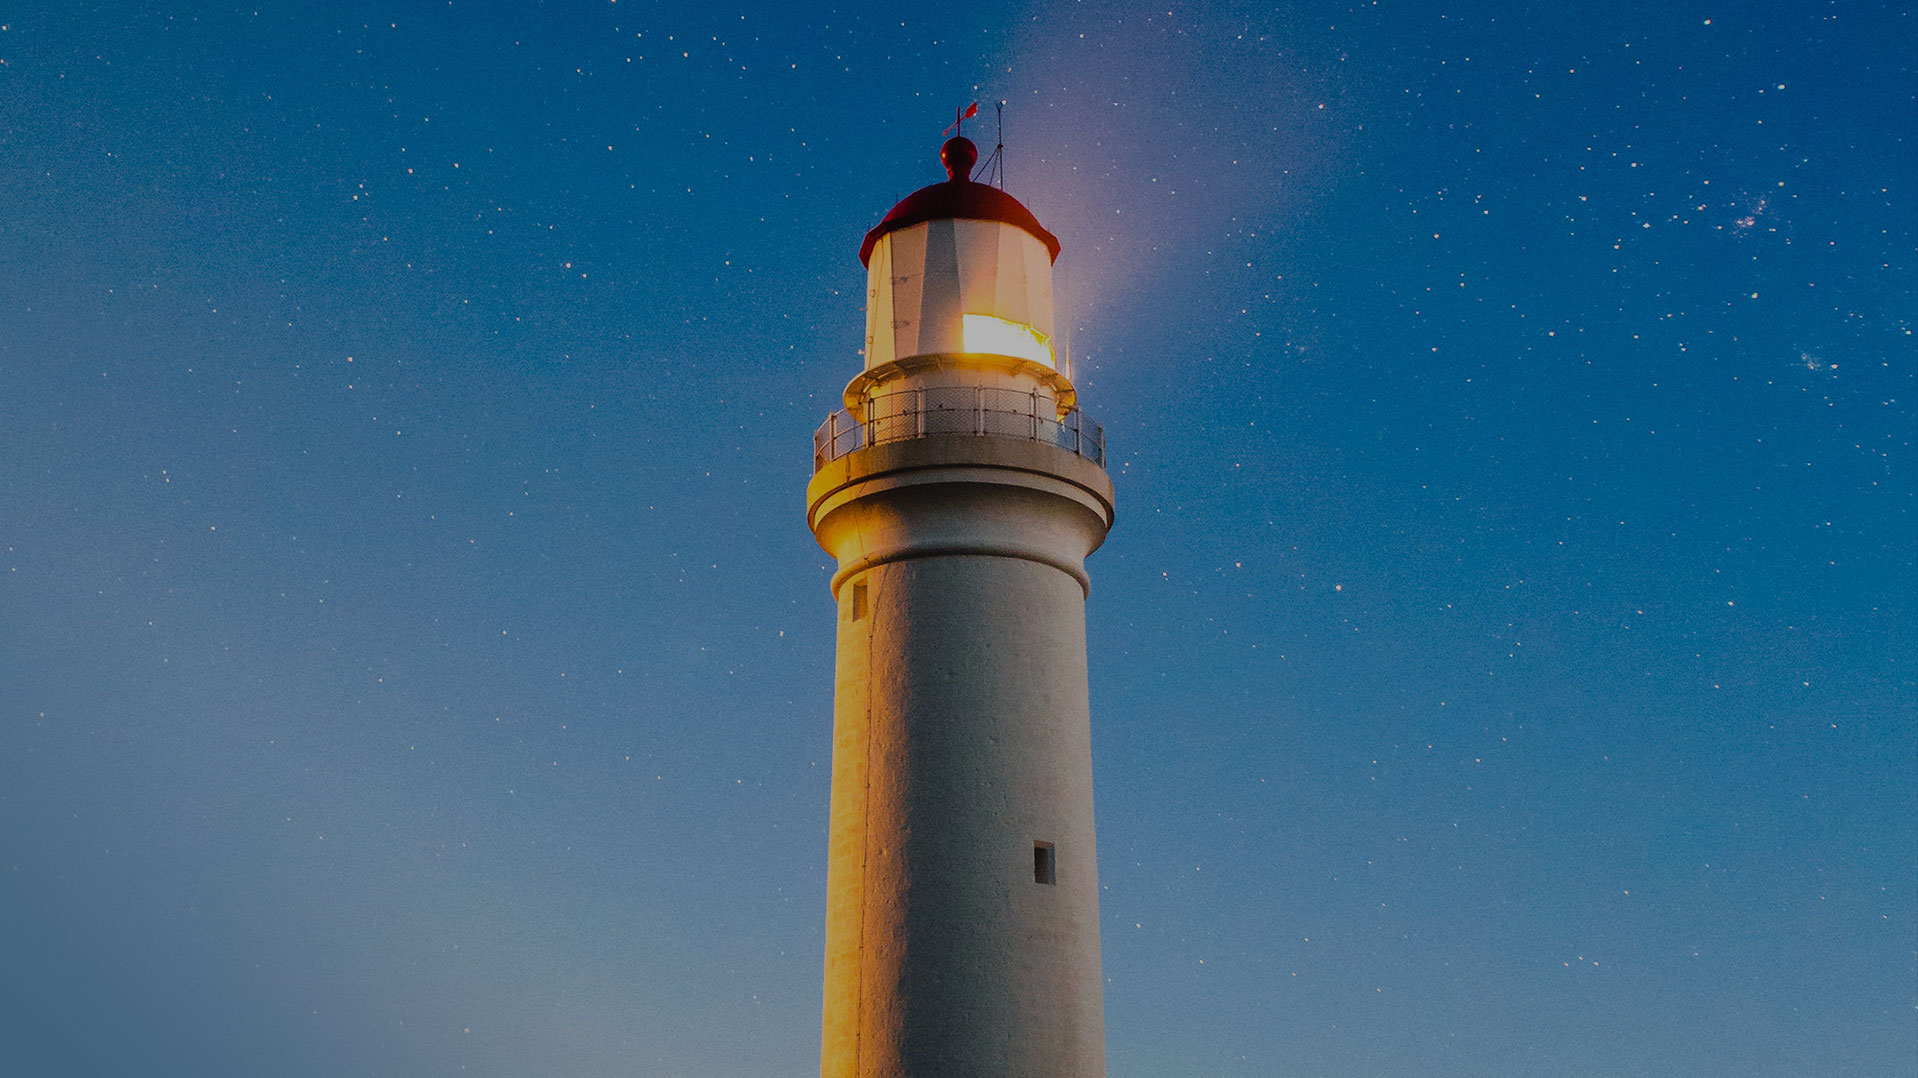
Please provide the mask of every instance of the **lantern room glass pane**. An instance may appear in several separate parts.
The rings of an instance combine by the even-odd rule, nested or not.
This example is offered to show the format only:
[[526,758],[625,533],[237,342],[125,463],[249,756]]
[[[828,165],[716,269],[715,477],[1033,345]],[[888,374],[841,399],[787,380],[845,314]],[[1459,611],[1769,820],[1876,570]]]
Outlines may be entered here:
[[962,322],[963,350],[968,353],[1005,355],[1028,360],[1056,369],[1054,354],[1048,337],[1028,325],[985,314],[964,314]]

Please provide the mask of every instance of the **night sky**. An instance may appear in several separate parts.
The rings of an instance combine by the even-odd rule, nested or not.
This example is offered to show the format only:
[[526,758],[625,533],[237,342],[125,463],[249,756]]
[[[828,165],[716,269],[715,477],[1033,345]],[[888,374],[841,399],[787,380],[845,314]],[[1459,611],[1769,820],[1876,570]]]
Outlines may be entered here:
[[1918,639],[1914,624],[1918,21],[1904,4],[934,4],[888,7],[707,3],[24,4],[0,16],[0,1073],[65,1076],[755,1076],[817,1073],[834,630],[828,564],[803,522],[812,433],[861,364],[864,230],[938,171],[940,128],[975,98],[986,152],[1005,101],[1005,182],[1065,244],[1058,268],[1082,405],[1106,426],[1120,518],[1090,566],[1089,626],[1110,1072],[1113,1076],[1906,1076],[1918,1066]]

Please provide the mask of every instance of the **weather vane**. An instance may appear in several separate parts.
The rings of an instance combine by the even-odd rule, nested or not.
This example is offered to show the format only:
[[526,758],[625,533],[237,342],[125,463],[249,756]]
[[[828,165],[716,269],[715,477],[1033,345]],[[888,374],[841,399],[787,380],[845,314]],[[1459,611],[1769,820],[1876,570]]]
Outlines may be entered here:
[[964,120],[978,116],[978,102],[975,101],[968,106],[955,110],[956,116],[955,123],[942,131],[942,135],[951,132],[957,137],[963,137],[962,125]]

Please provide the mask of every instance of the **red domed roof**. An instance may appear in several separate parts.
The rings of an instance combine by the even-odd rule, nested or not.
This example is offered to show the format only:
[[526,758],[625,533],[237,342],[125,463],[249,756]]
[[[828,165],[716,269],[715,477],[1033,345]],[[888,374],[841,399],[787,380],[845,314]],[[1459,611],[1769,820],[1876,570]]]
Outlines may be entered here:
[[[1004,222],[1026,231],[1044,244],[1055,262],[1061,249],[1056,237],[1040,225],[1032,213],[1016,199],[995,187],[970,181],[963,170],[976,156],[969,139],[955,138],[942,149],[942,160],[946,160],[951,179],[922,188],[900,201],[865,237],[860,250],[861,264],[868,263],[873,249],[880,237],[892,231],[936,219],[966,219]],[[965,163],[960,169],[952,166],[959,162]],[[964,143],[964,147],[954,147],[953,143]]]

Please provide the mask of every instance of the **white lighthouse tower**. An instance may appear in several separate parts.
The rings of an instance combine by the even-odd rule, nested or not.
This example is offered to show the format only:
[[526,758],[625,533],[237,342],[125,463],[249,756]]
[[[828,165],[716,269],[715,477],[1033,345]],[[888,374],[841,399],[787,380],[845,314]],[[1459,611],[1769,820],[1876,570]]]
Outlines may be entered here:
[[1091,1078],[1105,1073],[1084,609],[1089,582],[1083,559],[1102,542],[1114,518],[1100,428],[1077,412],[1068,359],[1055,349],[1052,268],[1059,242],[1014,197],[968,178],[978,150],[956,136],[940,152],[950,178],[911,194],[868,233],[860,252],[869,274],[865,368],[845,389],[845,406],[817,432],[808,523],[836,562],[837,646],[822,1064],[824,1078]]

